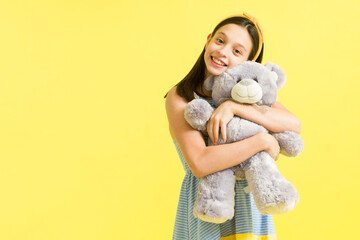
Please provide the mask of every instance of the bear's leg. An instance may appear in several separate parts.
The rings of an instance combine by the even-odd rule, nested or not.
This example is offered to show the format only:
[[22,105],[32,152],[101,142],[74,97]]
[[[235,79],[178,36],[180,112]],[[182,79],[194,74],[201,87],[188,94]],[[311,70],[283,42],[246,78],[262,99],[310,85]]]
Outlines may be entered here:
[[274,159],[266,152],[263,151],[258,153],[248,160],[243,163],[246,178],[258,209],[263,214],[283,214],[293,209],[300,199],[297,191],[293,185],[281,175],[276,166]]
[[200,179],[197,198],[195,203],[193,212],[194,216],[204,221],[216,223],[221,223],[226,221],[234,216],[235,175],[231,169],[227,169],[222,171],[211,174]]

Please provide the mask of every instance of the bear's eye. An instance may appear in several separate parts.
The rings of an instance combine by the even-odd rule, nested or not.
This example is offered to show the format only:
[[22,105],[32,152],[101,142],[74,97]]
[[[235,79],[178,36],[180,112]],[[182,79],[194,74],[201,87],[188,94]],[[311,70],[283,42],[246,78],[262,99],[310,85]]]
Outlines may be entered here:
[[[238,80],[237,78],[237,83],[238,83],[242,80],[244,79],[239,78]],[[253,78],[253,80],[257,82],[258,84],[258,82],[257,78]]]

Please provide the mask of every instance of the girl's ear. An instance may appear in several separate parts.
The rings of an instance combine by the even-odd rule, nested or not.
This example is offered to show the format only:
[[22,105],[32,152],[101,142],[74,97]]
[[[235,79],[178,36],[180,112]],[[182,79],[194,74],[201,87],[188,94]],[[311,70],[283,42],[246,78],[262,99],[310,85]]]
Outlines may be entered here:
[[211,39],[211,34],[212,36],[211,32],[207,37],[207,40],[205,45],[205,49],[206,49]]

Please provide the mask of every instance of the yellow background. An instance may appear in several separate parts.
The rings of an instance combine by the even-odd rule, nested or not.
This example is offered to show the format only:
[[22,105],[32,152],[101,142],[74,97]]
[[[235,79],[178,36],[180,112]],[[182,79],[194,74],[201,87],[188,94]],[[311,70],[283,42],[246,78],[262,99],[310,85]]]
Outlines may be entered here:
[[168,131],[163,95],[187,74],[202,50],[207,36],[219,21],[227,16],[245,11],[258,18],[265,32],[265,46],[264,63],[271,61],[280,65],[288,76],[288,82],[280,92],[279,100],[302,121],[302,136],[305,141],[305,150],[302,155],[294,159],[281,156],[277,163],[283,175],[293,183],[300,193],[301,201],[294,211],[275,217],[275,227],[279,239],[285,240],[357,238],[360,195],[359,123],[360,119],[359,92],[360,87],[359,0],[339,1],[312,0],[296,1],[237,1],[192,0],[162,1],[62,0],[50,1],[0,0],[0,240],[35,240],[62,239],[67,240],[140,239],[171,239],[180,189],[184,173]]

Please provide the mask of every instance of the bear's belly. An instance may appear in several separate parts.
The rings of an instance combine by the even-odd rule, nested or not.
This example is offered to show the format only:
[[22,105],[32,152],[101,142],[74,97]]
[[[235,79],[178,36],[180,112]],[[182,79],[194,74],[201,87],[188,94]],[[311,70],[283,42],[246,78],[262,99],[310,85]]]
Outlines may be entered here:
[[227,142],[233,142],[242,140],[261,132],[268,132],[265,128],[257,124],[242,118],[235,116],[227,125]]

